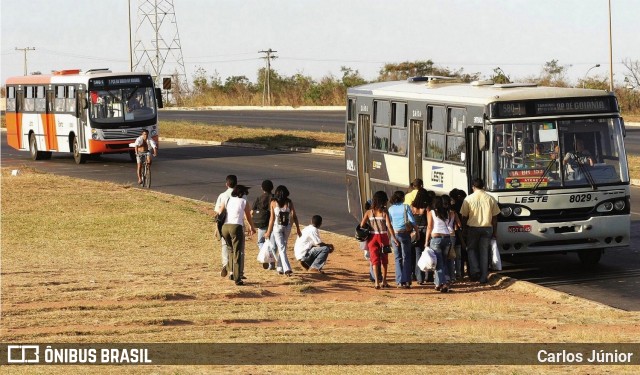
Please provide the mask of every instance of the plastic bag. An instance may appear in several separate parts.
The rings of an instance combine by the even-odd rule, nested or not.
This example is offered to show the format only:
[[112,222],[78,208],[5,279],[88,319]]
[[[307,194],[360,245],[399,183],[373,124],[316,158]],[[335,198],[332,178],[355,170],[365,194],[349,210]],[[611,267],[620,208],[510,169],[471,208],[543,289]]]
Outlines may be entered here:
[[426,273],[429,270],[435,270],[437,263],[437,258],[434,250],[429,247],[426,247],[417,263],[419,269]]
[[274,245],[270,240],[266,240],[262,245],[258,254],[257,258],[258,262],[263,263],[274,263],[275,261],[274,252]]
[[492,239],[491,242],[491,260],[492,270],[496,271],[500,271],[502,270],[502,266],[501,259],[496,239]]

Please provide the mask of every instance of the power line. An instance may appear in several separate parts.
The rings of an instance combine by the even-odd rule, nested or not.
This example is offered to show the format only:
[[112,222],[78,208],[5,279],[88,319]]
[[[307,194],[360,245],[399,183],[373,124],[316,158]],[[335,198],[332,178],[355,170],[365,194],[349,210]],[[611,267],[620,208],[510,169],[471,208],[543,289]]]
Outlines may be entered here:
[[30,51],[35,51],[35,47],[29,47],[21,48],[15,47],[15,50],[18,51],[23,51],[24,53],[24,74],[26,77],[28,69],[27,68],[27,52]]

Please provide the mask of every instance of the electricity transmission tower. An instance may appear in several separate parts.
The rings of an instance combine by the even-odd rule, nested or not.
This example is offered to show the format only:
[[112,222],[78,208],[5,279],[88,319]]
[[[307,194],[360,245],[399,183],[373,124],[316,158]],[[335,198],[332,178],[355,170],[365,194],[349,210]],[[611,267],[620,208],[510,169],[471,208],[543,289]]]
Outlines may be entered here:
[[259,53],[264,53],[267,55],[262,58],[266,60],[266,69],[264,82],[263,95],[262,105],[265,106],[265,97],[266,95],[268,105],[271,105],[270,82],[270,63],[271,59],[277,58],[277,56],[272,56],[273,53],[278,52],[270,49],[259,51]]
[[163,87],[167,94],[167,101],[176,102],[182,94],[188,91],[186,72],[182,52],[173,0],[138,0],[137,23],[133,52],[134,56],[132,70],[149,72],[154,77],[157,87]]

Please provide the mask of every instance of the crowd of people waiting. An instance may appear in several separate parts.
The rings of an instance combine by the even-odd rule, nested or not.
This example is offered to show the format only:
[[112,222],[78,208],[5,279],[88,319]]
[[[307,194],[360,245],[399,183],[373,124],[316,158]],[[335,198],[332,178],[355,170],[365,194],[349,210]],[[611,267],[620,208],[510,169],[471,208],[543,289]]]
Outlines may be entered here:
[[[416,178],[411,184],[412,190],[406,194],[402,191],[395,191],[389,199],[385,191],[376,192],[365,208],[365,213],[357,229],[366,229],[361,240],[361,247],[370,263],[370,278],[376,289],[391,287],[387,280],[388,254],[393,254],[395,262],[395,285],[400,288],[411,288],[414,281],[421,285],[426,285],[432,277],[436,290],[445,293],[450,291],[453,283],[463,278],[464,265],[471,281],[488,282],[488,270],[491,238],[495,236],[497,217],[500,211],[497,203],[494,198],[484,192],[484,181],[480,179],[473,180],[473,193],[468,196],[463,190],[453,189],[448,195],[436,196],[435,192],[424,189],[422,180]],[[432,276],[422,271],[418,265],[418,261],[426,247],[431,248],[436,255],[436,268]]]
[[[416,178],[411,184],[411,192],[395,191],[389,199],[384,191],[376,192],[365,208],[365,212],[358,228],[367,228],[366,237],[361,239],[361,247],[370,263],[369,276],[376,289],[391,287],[387,279],[388,254],[393,254],[395,262],[395,286],[410,289],[414,282],[426,286],[432,277],[436,290],[445,293],[451,290],[453,283],[463,278],[464,266],[471,281],[488,282],[488,270],[490,239],[494,237],[499,209],[496,200],[484,192],[484,181],[480,179],[473,180],[473,193],[468,196],[463,190],[453,189],[448,195],[436,196],[435,192],[424,189],[422,180]],[[325,243],[320,239],[321,215],[312,216],[310,225],[301,230],[293,201],[289,197],[289,190],[283,184],[275,188],[269,179],[262,182],[262,192],[251,205],[246,202],[250,187],[238,184],[235,174],[226,177],[226,190],[218,196],[215,206],[221,249],[222,268],[220,274],[223,278],[227,276],[238,285],[244,285],[245,234],[257,234],[257,246],[259,251],[267,248],[271,260],[263,263],[264,268],[288,276],[294,274],[287,254],[288,239],[295,224],[297,235],[293,253],[304,270],[322,273],[329,254],[334,250],[333,245]],[[432,275],[421,270],[417,263],[428,246],[436,255],[436,268]]]

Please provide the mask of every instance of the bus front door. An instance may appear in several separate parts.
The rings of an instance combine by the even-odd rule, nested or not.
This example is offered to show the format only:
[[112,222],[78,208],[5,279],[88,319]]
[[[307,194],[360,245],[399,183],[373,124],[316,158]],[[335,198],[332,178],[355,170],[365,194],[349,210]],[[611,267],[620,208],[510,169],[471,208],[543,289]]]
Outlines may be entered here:
[[482,163],[483,158],[478,146],[478,133],[483,129],[474,127],[468,127],[465,134],[466,142],[466,156],[465,154],[466,161],[465,163],[466,167],[467,183],[466,185],[468,194],[472,192],[471,186],[474,179],[483,178],[483,173],[482,169],[483,161]]
[[409,139],[411,143],[409,151],[409,181],[414,181],[414,179],[418,178],[422,179],[422,152],[423,122],[422,120],[412,120],[410,122],[410,133]]
[[361,207],[364,207],[366,202],[372,195],[370,186],[369,155],[369,134],[371,126],[370,114],[358,114],[357,148],[358,182],[360,193]]

